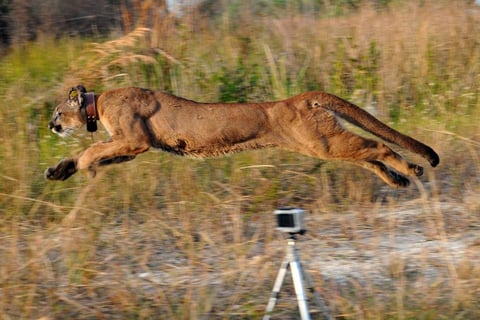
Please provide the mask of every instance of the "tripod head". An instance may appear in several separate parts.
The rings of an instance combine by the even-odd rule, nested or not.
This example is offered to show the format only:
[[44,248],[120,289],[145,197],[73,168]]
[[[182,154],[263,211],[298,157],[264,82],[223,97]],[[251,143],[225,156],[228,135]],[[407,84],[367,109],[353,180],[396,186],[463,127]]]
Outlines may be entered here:
[[289,233],[291,238],[294,238],[297,233],[302,235],[307,231],[304,227],[304,217],[305,211],[301,209],[297,208],[289,207],[284,208],[280,208],[274,211],[274,215],[276,216],[277,224],[277,230],[284,232]]

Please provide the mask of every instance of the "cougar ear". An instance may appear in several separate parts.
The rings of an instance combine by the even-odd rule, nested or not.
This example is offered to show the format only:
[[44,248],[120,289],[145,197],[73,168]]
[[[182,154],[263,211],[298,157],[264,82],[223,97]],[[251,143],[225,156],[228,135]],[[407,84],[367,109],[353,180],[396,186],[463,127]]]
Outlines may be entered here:
[[70,88],[69,90],[67,99],[74,105],[78,106],[79,107],[82,105],[83,101],[83,93],[87,92],[86,91],[86,89],[82,86],[78,85],[80,86]]

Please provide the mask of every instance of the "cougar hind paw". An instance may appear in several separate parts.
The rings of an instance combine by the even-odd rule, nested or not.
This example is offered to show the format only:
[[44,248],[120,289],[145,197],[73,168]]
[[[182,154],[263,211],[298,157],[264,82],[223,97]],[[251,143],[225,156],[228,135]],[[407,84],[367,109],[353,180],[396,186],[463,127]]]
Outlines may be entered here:
[[414,174],[414,175],[418,176],[422,176],[424,171],[423,167],[418,165],[413,164],[409,166],[411,167],[410,168]]
[[406,177],[390,169],[386,169],[388,170],[388,175],[392,178],[391,181],[396,187],[408,187],[410,184],[410,180]]

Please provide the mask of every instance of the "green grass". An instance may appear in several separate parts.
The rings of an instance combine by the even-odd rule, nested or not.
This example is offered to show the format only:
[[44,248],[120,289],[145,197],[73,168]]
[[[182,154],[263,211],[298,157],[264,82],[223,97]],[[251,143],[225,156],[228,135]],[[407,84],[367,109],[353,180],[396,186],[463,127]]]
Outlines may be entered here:
[[[472,319],[480,317],[478,290],[480,283],[479,257],[480,117],[480,47],[478,41],[480,13],[462,3],[426,1],[421,7],[414,1],[394,2],[377,10],[366,5],[345,15],[301,14],[290,5],[271,8],[271,15],[258,16],[243,7],[232,7],[212,20],[195,18],[194,12],[175,22],[170,17],[151,30],[138,29],[135,33],[95,44],[85,39],[43,40],[12,50],[0,59],[0,122],[0,319],[166,319],[249,319],[261,317],[284,252],[284,238],[275,231],[271,212],[278,206],[299,206],[310,211],[307,222],[309,231],[299,244],[320,292],[325,297],[333,313],[340,319]],[[426,175],[408,189],[392,191],[370,173],[346,164],[327,162],[276,150],[253,151],[216,159],[190,160],[155,151],[140,156],[134,161],[100,170],[95,179],[81,172],[65,182],[51,183],[42,178],[45,168],[105,137],[103,131],[92,136],[81,132],[65,140],[50,134],[47,125],[52,109],[70,86],[80,83],[95,92],[130,84],[168,91],[197,101],[255,101],[281,99],[308,90],[324,90],[341,96],[373,111],[384,122],[433,146],[440,153],[441,165],[437,169],[426,168]],[[298,315],[289,282],[276,309],[278,319],[292,319]],[[413,252],[403,251],[403,246],[419,249]],[[341,273],[352,263],[351,273]]]

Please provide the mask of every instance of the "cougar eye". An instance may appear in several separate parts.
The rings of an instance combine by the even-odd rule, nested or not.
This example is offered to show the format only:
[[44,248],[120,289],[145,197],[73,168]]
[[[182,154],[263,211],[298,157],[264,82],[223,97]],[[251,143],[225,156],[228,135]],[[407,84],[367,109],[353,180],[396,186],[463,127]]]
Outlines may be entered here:
[[57,121],[60,117],[62,114],[62,112],[58,111],[57,111],[54,116],[53,119],[53,121]]

